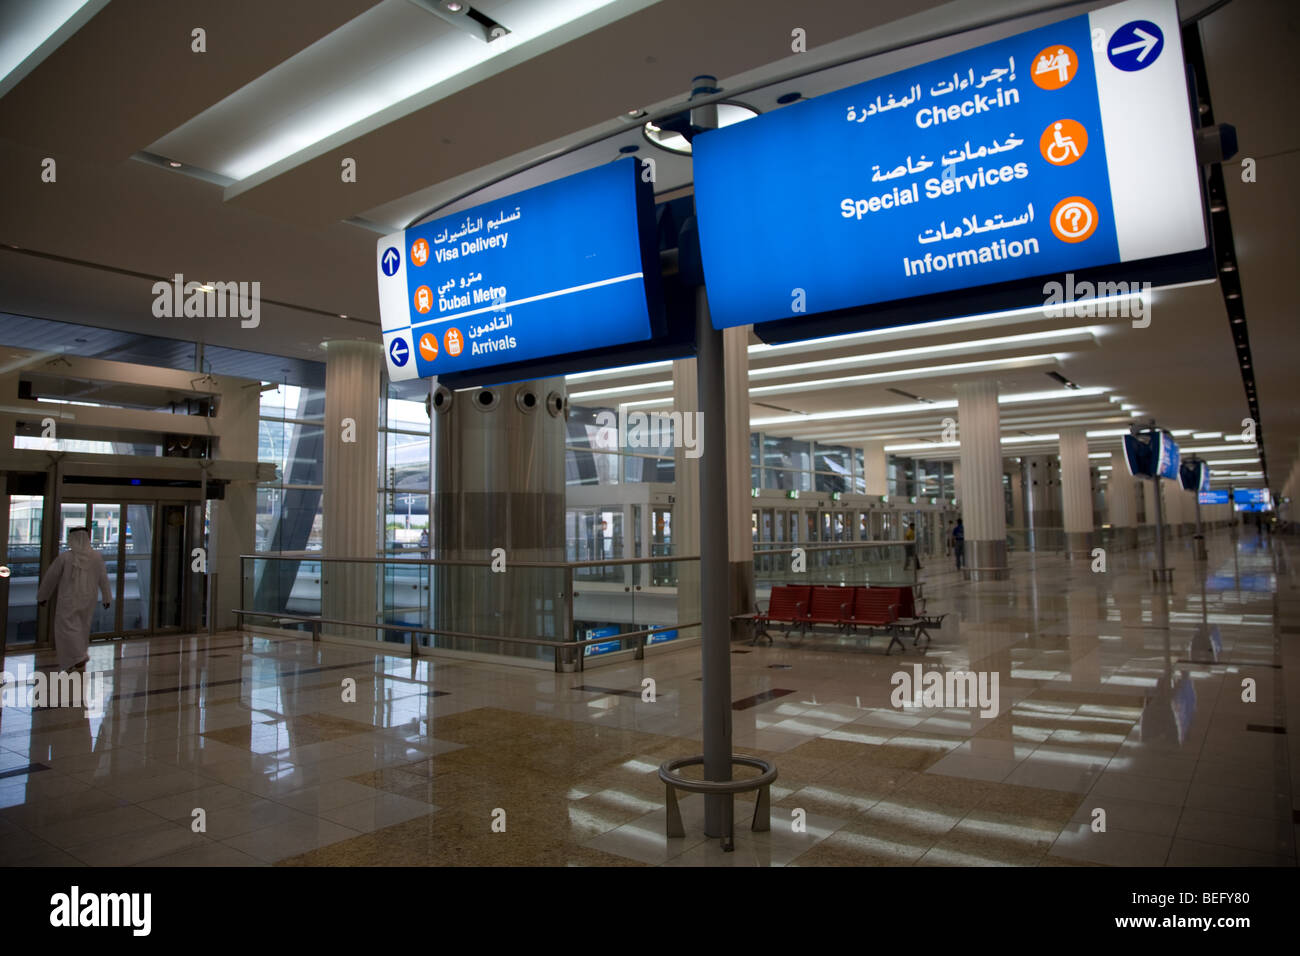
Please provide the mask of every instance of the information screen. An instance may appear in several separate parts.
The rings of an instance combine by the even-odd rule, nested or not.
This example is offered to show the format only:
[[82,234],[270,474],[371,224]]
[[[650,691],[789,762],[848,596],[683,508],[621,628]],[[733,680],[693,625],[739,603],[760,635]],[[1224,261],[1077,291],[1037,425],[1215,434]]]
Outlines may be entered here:
[[384,237],[376,246],[381,322],[390,378],[398,380],[461,372],[648,340],[653,334],[659,275],[657,250],[653,245],[653,185],[642,182],[636,162],[627,158]]
[[1210,490],[1199,492],[1198,497],[1200,505],[1220,505],[1229,503],[1229,494],[1227,490]]
[[711,314],[716,328],[766,322],[1201,250],[1207,244],[1175,0],[1128,1],[804,102],[696,137],[693,143],[697,216]]

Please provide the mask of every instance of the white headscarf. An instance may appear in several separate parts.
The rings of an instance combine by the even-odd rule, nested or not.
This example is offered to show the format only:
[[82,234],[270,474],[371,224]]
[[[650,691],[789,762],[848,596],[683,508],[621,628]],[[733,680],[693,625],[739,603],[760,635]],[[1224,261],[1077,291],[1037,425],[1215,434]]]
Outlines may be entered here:
[[88,532],[84,529],[78,528],[69,533],[68,540],[68,545],[72,558],[73,567],[80,572],[87,572],[91,566],[91,557],[94,553]]

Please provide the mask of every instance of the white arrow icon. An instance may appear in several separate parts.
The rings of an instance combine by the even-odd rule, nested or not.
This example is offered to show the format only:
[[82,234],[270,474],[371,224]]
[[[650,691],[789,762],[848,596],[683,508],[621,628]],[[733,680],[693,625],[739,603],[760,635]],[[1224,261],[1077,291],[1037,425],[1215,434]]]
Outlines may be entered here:
[[391,247],[387,252],[384,258],[384,264],[386,268],[396,269],[397,254]]
[[1141,39],[1136,42],[1118,47],[1111,51],[1113,55],[1118,55],[1141,49],[1141,51],[1135,59],[1140,63],[1159,41],[1157,37],[1151,35],[1138,27],[1133,27],[1133,34]]

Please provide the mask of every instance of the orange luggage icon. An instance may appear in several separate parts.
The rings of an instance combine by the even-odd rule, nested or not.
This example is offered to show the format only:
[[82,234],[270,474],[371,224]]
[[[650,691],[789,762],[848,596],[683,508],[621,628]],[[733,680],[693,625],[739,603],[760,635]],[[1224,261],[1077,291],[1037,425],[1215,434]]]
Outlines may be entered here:
[[449,356],[456,357],[460,355],[463,349],[463,338],[459,330],[453,327],[447,330],[444,336],[444,346]]

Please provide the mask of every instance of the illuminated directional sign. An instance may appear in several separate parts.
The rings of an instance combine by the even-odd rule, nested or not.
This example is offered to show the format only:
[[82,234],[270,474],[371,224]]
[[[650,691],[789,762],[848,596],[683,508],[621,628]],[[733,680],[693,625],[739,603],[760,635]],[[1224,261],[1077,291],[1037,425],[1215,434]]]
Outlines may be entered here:
[[784,329],[808,316],[1017,281],[1039,280],[1079,270],[1155,260],[1206,249],[1206,234],[1175,0],[1130,0],[699,135],[693,141],[695,193],[702,257],[712,318],[716,327],[785,320]]
[[1265,512],[1273,509],[1270,493],[1267,488],[1259,489],[1233,489],[1233,496],[1234,512]]
[[642,181],[636,163],[628,158],[444,217],[378,240],[376,254],[381,321],[390,377],[395,380],[458,373],[648,340],[654,332],[659,266],[653,231],[654,217],[652,185]]

